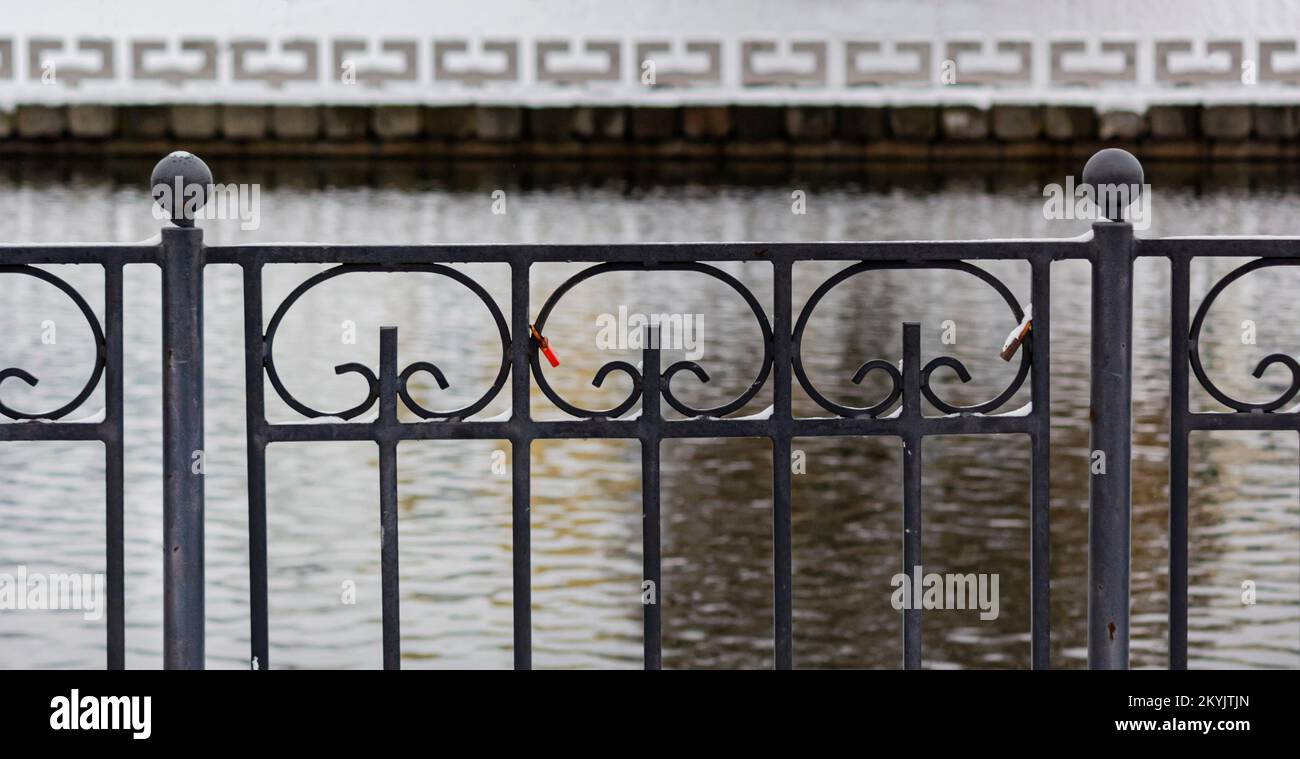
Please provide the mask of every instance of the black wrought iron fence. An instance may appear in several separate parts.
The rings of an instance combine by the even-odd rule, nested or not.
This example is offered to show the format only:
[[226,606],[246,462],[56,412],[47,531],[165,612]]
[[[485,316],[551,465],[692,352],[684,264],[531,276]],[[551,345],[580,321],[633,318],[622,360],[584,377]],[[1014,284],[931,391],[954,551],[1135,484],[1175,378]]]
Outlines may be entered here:
[[[1031,640],[1027,658],[1034,668],[1049,667],[1051,266],[1061,260],[1089,261],[1092,267],[1091,449],[1108,463],[1090,473],[1088,645],[1091,668],[1125,668],[1129,661],[1132,326],[1133,264],[1139,256],[1168,258],[1172,270],[1170,542],[1170,667],[1187,666],[1188,435],[1195,430],[1300,430],[1300,412],[1282,410],[1300,391],[1300,364],[1285,354],[1266,357],[1254,375],[1279,362],[1293,373],[1289,390],[1269,403],[1242,403],[1219,390],[1202,369],[1197,341],[1207,313],[1222,288],[1260,268],[1300,264],[1300,238],[1138,239],[1116,204],[1086,238],[988,241],[555,245],[204,245],[202,232],[178,205],[171,208],[174,223],[155,245],[0,245],[0,273],[37,277],[69,296],[88,321],[98,347],[92,372],[80,394],[59,408],[29,413],[0,403],[0,441],[97,440],[106,444],[107,667],[124,667],[122,274],[125,266],[151,264],[162,268],[164,464],[164,666],[201,669],[204,662],[204,483],[194,458],[203,451],[203,276],[207,265],[239,265],[243,273],[252,661],[269,668],[266,459],[268,445],[285,442],[370,441],[378,446],[383,659],[386,669],[400,665],[397,447],[401,441],[503,439],[512,445],[514,664],[531,667],[530,445],[537,439],[594,438],[637,440],[642,450],[643,579],[660,588],[660,446],[666,439],[750,437],[771,440],[775,667],[790,668],[796,663],[791,584],[791,442],[798,437],[890,436],[903,443],[902,573],[921,565],[923,452],[926,438],[945,435],[1027,435],[1031,443],[1030,500]],[[335,370],[364,377],[368,394],[346,410],[315,409],[288,392],[276,369],[274,346],[280,321],[304,293],[331,279],[362,272],[437,274],[468,290],[487,307],[500,339],[501,362],[489,390],[462,408],[434,411],[414,399],[407,382],[422,372],[446,389],[443,371],[433,363],[398,356],[397,327],[381,327],[379,364],[346,363]],[[680,374],[709,383],[707,368],[688,359],[663,367],[657,334],[647,335],[640,366],[614,360],[598,369],[594,385],[618,371],[631,379],[631,393],[609,409],[584,408],[564,398],[546,378],[553,367],[545,327],[556,304],[577,284],[610,272],[688,271],[722,282],[748,305],[762,333],[762,365],[751,383],[727,404],[693,407],[673,387]],[[1013,329],[1003,356],[1020,362],[1011,383],[986,402],[963,406],[947,402],[931,381],[943,369],[968,382],[968,369],[954,356],[922,357],[919,323],[902,324],[899,361],[876,357],[861,364],[852,381],[874,373],[888,380],[886,396],[866,407],[844,405],[823,394],[804,369],[801,344],[810,318],[829,291],[858,274],[885,269],[944,269],[963,273],[993,289],[1008,307],[1006,321],[988,329]],[[263,274],[267,264],[327,264],[331,267],[304,279],[264,321]],[[1085,186],[1141,186],[1141,166],[1123,151],[1102,151],[1084,169]],[[1219,281],[1190,319],[1189,266],[1199,256],[1254,258]],[[103,323],[81,293],[41,265],[84,264],[104,267]],[[556,261],[591,264],[558,287],[535,311],[529,297],[532,266]],[[158,165],[152,183],[210,187],[208,167],[189,154],[173,154]],[[511,270],[508,314],[457,263],[502,263]],[[1004,283],[978,265],[991,259],[1028,262],[1032,306],[1020,303]],[[799,262],[844,262],[796,311],[791,280]],[[772,288],[766,301],[716,264],[755,261],[772,267]],[[921,609],[903,611],[902,662],[907,669],[922,666]],[[661,667],[661,603],[643,606],[645,667]],[[1189,367],[1201,385],[1230,411],[1193,414],[1188,407]],[[102,420],[59,422],[83,404],[102,381],[108,402]],[[266,384],[286,405],[310,423],[273,423],[266,415]],[[529,397],[534,385],[567,419],[534,420]],[[795,382],[828,415],[803,418],[791,410]],[[477,415],[506,391],[511,400],[509,417],[481,419]],[[759,415],[737,416],[769,384],[773,406]],[[1028,381],[1030,405],[1012,410],[1005,406]],[[5,368],[0,376],[35,384],[38,379],[21,368]],[[400,403],[416,420],[399,420]],[[681,416],[666,419],[664,403]],[[355,421],[377,408],[373,421]]]

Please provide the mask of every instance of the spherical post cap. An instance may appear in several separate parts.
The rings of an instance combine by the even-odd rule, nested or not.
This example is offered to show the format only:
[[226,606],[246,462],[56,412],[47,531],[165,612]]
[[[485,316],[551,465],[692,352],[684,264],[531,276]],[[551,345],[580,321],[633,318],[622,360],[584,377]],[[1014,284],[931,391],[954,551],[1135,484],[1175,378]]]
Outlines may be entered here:
[[[1137,158],[1127,151],[1119,148],[1107,148],[1097,152],[1085,164],[1082,174],[1083,185],[1090,188],[1096,201],[1107,219],[1114,221],[1121,220],[1126,207],[1135,201],[1142,190],[1144,175],[1143,169]],[[1123,196],[1117,196],[1111,193],[1123,187]]]
[[210,169],[200,158],[186,151],[175,151],[158,162],[151,175],[151,193],[155,202],[178,227],[193,227],[196,214],[206,202],[213,177]]

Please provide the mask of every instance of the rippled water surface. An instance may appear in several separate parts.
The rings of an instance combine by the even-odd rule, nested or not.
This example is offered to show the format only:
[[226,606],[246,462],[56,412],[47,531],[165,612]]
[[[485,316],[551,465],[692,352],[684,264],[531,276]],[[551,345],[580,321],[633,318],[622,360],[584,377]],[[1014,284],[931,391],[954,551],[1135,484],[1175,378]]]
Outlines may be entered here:
[[[1043,220],[1041,188],[1072,168],[970,170],[941,176],[924,169],[777,167],[706,173],[622,167],[213,162],[219,181],[261,182],[261,229],[242,232],[237,221],[205,221],[207,242],[593,242],[731,240],[937,239],[1079,235],[1086,222]],[[1192,438],[1191,661],[1198,667],[1300,668],[1300,454],[1295,433],[1198,434]],[[403,667],[510,667],[512,657],[509,444],[504,441],[405,443],[398,449]],[[663,610],[666,667],[767,667],[772,662],[771,451],[766,440],[667,441],[663,448]],[[641,658],[640,453],[634,441],[539,441],[532,449],[533,661],[539,667],[640,667]],[[271,658],[275,667],[378,667],[380,656],[377,448],[369,443],[272,445],[268,462]],[[890,606],[891,578],[901,565],[901,448],[893,438],[796,440],[806,471],[793,477],[795,662],[802,667],[897,667],[901,661],[901,615]],[[447,280],[424,274],[352,274],[313,289],[287,315],[276,342],[275,361],[291,393],[315,408],[344,409],[364,398],[364,382],[332,368],[351,361],[377,366],[379,325],[399,325],[400,362],[431,361],[447,372],[448,390],[414,379],[416,399],[438,409],[468,403],[489,389],[502,357],[490,314],[475,297]],[[929,667],[1026,667],[1029,661],[1028,440],[955,436],[925,441],[923,564],[927,571],[999,574],[1000,615],[985,622],[973,610],[925,613],[924,658]],[[826,296],[804,335],[804,362],[815,383],[836,400],[864,406],[884,390],[874,374],[858,387],[849,379],[864,360],[901,357],[901,322],[921,321],[923,358],[956,355],[974,374],[965,386],[945,374],[935,385],[950,402],[976,402],[995,396],[1015,375],[996,355],[1013,319],[994,291],[961,272],[894,272],[857,276]],[[589,382],[602,363],[639,354],[597,348],[599,314],[681,312],[701,315],[701,346],[710,384],[679,375],[673,388],[694,405],[724,403],[750,384],[762,363],[761,332],[742,299],[717,282],[690,273],[616,274],[580,284],[559,304],[546,329],[564,364],[546,375],[563,396],[580,405],[614,405],[630,388],[618,373],[599,390]],[[206,270],[207,665],[247,668],[249,645],[241,272],[216,264]],[[1059,668],[1085,665],[1089,270],[1072,262],[1053,265],[1052,660]],[[127,664],[155,668],[161,661],[161,447],[158,271],[129,267],[125,283]],[[1168,264],[1142,259],[1136,272],[1133,566],[1133,664],[1159,668],[1167,659]],[[103,570],[103,452],[99,443],[0,444],[0,572],[97,572]],[[33,164],[0,163],[0,241],[132,241],[157,234],[145,190],[149,164]],[[69,300],[34,278],[0,274],[0,367],[22,366],[42,380],[34,389],[11,379],[0,397],[19,408],[52,408],[75,396],[92,364],[91,334]],[[1155,224],[1147,234],[1300,234],[1298,184],[1275,171],[1153,168]],[[1300,353],[1299,271],[1274,269],[1239,280],[1217,301],[1202,342],[1207,368],[1223,388],[1258,401],[1287,388],[1282,366],[1256,381],[1248,373],[1268,352]],[[101,667],[105,624],[73,612],[0,611],[0,667]],[[322,267],[280,264],[265,271],[266,319],[297,284]],[[102,318],[102,273],[92,267],[51,268],[79,288]],[[810,263],[795,268],[795,310],[842,264]],[[771,271],[763,264],[724,266],[747,285],[771,314]],[[577,264],[535,268],[531,311],[577,270]],[[509,314],[506,266],[463,266]],[[1236,263],[1211,259],[1193,267],[1193,305]],[[1030,291],[1026,264],[988,263],[1024,304]],[[299,418],[267,386],[273,420]],[[534,416],[557,419],[556,409],[535,389]],[[815,416],[819,409],[796,387],[796,412]],[[101,388],[73,418],[91,415],[104,404]],[[481,418],[505,412],[509,394],[494,399]],[[790,213],[795,190],[806,193],[807,214]],[[1241,340],[1246,319],[1257,323],[1257,344]],[[750,405],[756,413],[772,402],[769,386]],[[1257,604],[1241,603],[1247,581],[1255,583]],[[505,214],[493,214],[494,191],[504,190]],[[1194,408],[1217,408],[1194,388]],[[53,346],[42,340],[49,320],[58,330]],[[1005,409],[1026,403],[1026,388]]]

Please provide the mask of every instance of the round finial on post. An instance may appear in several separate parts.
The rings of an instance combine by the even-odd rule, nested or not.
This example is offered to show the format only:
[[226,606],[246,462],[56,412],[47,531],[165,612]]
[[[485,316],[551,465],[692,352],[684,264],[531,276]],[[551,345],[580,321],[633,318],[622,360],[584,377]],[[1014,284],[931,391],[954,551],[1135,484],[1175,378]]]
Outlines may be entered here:
[[1092,193],[1092,198],[1103,217],[1111,221],[1122,221],[1128,207],[1137,200],[1143,189],[1144,172],[1140,162],[1130,153],[1120,148],[1107,148],[1097,152],[1087,161],[1082,174],[1083,185]]
[[154,167],[151,178],[151,191],[154,201],[164,214],[159,218],[170,219],[177,227],[193,227],[198,213],[204,206],[208,198],[213,179],[210,169],[200,158],[186,151],[175,151],[164,158]]

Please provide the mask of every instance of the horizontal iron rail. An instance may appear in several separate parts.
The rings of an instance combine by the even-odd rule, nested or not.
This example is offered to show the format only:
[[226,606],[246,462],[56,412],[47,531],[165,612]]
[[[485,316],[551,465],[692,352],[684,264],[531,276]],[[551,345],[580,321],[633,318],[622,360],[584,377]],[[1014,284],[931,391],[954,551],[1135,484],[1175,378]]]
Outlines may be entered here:
[[33,442],[62,440],[71,441],[95,441],[106,442],[113,439],[116,434],[115,424],[107,421],[99,422],[51,422],[36,420],[29,421],[7,421],[0,424],[0,441],[9,442]]
[[[1090,238],[1025,240],[915,241],[786,243],[637,243],[553,245],[514,244],[352,245],[294,244],[250,244],[205,246],[207,264],[306,263],[337,264],[475,263],[510,263],[522,260],[535,263],[593,262],[822,261],[960,261],[983,260],[1077,260],[1091,257]],[[1300,258],[1300,237],[1169,237],[1135,238],[1135,255],[1139,257]],[[0,244],[0,258],[6,264],[160,264],[162,244],[130,244]]]
[[62,245],[58,244],[44,245],[24,245],[0,244],[0,265],[37,265],[41,264],[60,265],[76,265],[80,264],[112,266],[128,264],[157,264],[161,262],[162,248],[161,243],[122,245],[107,244],[97,245]]
[[1082,259],[1090,255],[1086,239],[1057,240],[929,241],[785,243],[728,242],[724,243],[640,243],[544,245],[522,244],[361,245],[269,244],[248,244],[207,247],[209,263],[246,264],[307,263],[400,265],[410,263],[573,263],[581,262],[630,263],[784,261],[952,261],[975,260]]
[[1236,412],[1196,412],[1187,414],[1187,423],[1190,431],[1300,431],[1300,415],[1294,411],[1262,412]]
[[1239,237],[1226,236],[1222,237],[1160,237],[1136,239],[1135,254],[1140,257],[1192,258],[1300,258],[1300,237],[1243,236]]
[[[1030,434],[1035,432],[1036,417],[1033,413],[1022,415],[1013,413],[1004,415],[924,417],[916,423],[898,419],[790,418],[788,432],[796,437],[847,436],[901,436],[912,426],[923,436],[983,434]],[[535,439],[611,438],[630,439],[641,437],[642,432],[636,419],[591,419],[583,420],[530,421],[520,424],[504,421],[408,421],[401,424],[396,434],[403,440],[475,439],[510,439],[525,430]],[[767,438],[786,431],[781,421],[737,418],[702,418],[698,419],[664,419],[660,435],[665,438]],[[314,442],[372,440],[376,433],[376,422],[309,422],[268,424],[263,426],[268,442]]]

